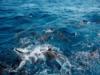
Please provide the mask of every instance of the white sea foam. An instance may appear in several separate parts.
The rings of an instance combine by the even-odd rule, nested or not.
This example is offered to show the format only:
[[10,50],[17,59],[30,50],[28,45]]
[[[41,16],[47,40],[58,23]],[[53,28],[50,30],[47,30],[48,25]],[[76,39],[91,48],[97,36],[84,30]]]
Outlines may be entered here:
[[[60,69],[61,72],[65,70],[66,71],[70,71],[71,67],[71,65],[67,57],[66,57],[62,54],[61,53],[58,48],[51,46],[53,45],[46,44],[42,44],[44,45],[37,45],[37,46],[33,48],[34,49],[30,51],[26,48],[18,48],[14,51],[18,53],[16,54],[19,54],[21,56],[22,60],[19,65],[14,71],[16,71],[16,72],[23,68],[26,63],[28,62],[33,63],[34,66],[34,63],[38,61],[39,60],[41,60],[45,62],[46,60],[46,56],[43,54],[47,52],[49,48],[52,48],[53,51],[51,52],[57,52],[57,58],[54,59],[58,62],[58,64],[62,65],[61,66],[61,71]],[[54,50],[58,49],[58,52]]]

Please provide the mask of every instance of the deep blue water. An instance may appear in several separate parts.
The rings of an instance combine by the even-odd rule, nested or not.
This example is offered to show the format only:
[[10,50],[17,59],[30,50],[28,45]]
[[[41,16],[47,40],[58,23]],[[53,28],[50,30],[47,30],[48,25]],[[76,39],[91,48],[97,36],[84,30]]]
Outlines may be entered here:
[[[100,75],[100,1],[98,0],[0,0],[0,75]],[[28,48],[26,47],[34,48],[29,46],[35,46],[42,45],[45,44],[49,44],[55,47],[59,48],[58,54],[61,51],[63,55],[67,58],[71,65],[75,66],[70,68],[65,68],[65,70],[55,70],[59,67],[58,63],[54,62],[46,62],[46,64],[40,63],[42,64],[37,63],[33,64],[34,65],[28,63],[20,70],[22,71],[14,72],[9,72],[8,69],[18,67],[19,63],[20,65],[21,60],[20,56],[16,54],[17,53],[13,50],[16,48]],[[68,73],[66,72],[68,69]],[[54,64],[56,65],[51,65]],[[63,72],[65,73],[60,73]]]

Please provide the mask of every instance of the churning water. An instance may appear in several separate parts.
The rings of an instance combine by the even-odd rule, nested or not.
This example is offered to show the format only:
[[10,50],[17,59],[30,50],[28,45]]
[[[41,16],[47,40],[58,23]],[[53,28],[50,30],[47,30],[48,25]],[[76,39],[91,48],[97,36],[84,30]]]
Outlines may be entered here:
[[100,75],[100,1],[98,0],[0,0],[0,75]]

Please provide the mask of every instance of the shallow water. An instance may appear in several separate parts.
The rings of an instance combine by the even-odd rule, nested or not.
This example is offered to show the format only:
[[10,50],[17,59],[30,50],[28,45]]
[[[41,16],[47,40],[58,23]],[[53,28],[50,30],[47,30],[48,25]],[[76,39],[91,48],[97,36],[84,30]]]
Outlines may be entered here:
[[[64,1],[60,0],[19,0],[0,0],[0,71],[1,75],[100,75],[100,1],[98,0],[74,0],[76,1],[68,0]],[[28,61],[21,69],[21,71],[15,72],[9,72],[8,69],[13,69],[17,68],[20,63],[22,59],[21,58],[21,57],[13,50],[17,48],[26,49],[32,51],[34,50],[34,47],[40,46],[45,44],[50,45],[57,48],[57,53],[59,54],[61,53],[62,58],[67,60],[72,65],[69,69],[69,66],[63,68],[59,70],[58,71],[59,64],[55,61],[41,62],[41,64],[38,62],[34,64],[30,64]],[[65,62],[61,64],[64,65],[64,64],[68,65],[69,64]],[[60,61],[60,60],[61,59],[57,60]]]

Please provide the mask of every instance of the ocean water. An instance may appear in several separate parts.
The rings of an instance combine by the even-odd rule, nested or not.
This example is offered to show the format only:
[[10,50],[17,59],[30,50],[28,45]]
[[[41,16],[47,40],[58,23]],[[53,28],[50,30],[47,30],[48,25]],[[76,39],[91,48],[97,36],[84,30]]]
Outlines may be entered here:
[[[98,0],[0,0],[0,75],[100,75],[100,1]],[[49,46],[52,51],[49,54],[48,51]]]

